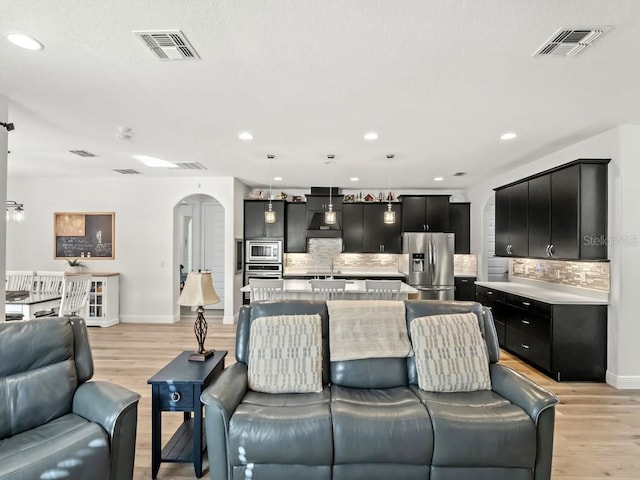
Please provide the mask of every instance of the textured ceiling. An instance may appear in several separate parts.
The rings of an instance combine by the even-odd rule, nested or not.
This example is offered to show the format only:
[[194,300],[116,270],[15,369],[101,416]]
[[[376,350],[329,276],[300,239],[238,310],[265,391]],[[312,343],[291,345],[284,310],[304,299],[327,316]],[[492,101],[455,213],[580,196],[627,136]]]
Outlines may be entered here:
[[[139,153],[177,162],[199,162],[208,169],[196,174],[234,176],[250,185],[266,185],[273,174],[284,177],[282,186],[297,187],[332,184],[348,188],[351,175],[360,177],[359,187],[430,188],[460,188],[614,126],[640,122],[640,62],[636,61],[640,37],[640,0],[321,0],[192,0],[185,2],[162,0],[4,0],[0,2],[0,33],[17,31],[37,37],[46,47],[40,52],[21,50],[0,37],[0,94],[9,97],[9,118],[17,128],[9,134],[9,175],[117,176],[113,168],[135,168],[145,175],[188,176],[195,172],[147,168],[131,156]],[[578,57],[532,58],[531,54],[561,26],[612,25],[613,30]],[[134,30],[181,29],[201,56],[199,61],[160,62],[133,34]],[[133,129],[130,141],[115,138],[119,125]],[[67,151],[82,148],[100,156],[82,159]],[[500,134],[515,130],[519,138],[510,142],[499,141]],[[252,142],[239,141],[237,134],[246,130],[255,135]],[[362,135],[375,130],[380,139],[366,142]],[[335,165],[325,166],[326,154],[336,154]],[[277,155],[269,170],[266,154]],[[439,185],[431,179],[438,174],[446,178]],[[458,171],[469,172],[465,177],[450,177]],[[393,163],[385,157],[394,152]]]

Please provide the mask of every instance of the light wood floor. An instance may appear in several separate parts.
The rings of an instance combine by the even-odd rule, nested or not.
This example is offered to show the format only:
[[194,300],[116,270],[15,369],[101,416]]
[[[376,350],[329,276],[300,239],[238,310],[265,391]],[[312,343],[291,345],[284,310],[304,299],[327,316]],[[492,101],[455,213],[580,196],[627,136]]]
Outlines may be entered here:
[[[623,480],[640,479],[640,391],[617,390],[605,384],[585,383],[557,383],[504,352],[501,362],[521,372],[559,396],[561,401],[556,410],[556,419],[553,473],[553,480],[581,480],[604,479]],[[90,327],[89,332],[95,365],[95,379],[110,380],[140,393],[139,415],[134,480],[151,478],[150,457],[151,428],[150,424],[151,394],[147,380],[182,351],[194,349],[193,318],[184,317],[179,323],[168,325],[122,324],[107,328]],[[235,325],[222,325],[221,318],[208,313],[209,331],[206,344],[207,348],[228,350],[227,365],[234,362]],[[192,465],[162,463],[158,478],[168,480],[195,479]],[[163,413],[163,445],[181,422],[181,413]],[[208,478],[207,460],[203,478]]]

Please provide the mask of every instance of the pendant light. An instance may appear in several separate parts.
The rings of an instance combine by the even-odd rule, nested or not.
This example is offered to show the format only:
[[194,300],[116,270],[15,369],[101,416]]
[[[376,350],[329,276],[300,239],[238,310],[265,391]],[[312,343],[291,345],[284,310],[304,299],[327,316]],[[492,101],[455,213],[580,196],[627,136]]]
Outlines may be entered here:
[[[396,218],[396,213],[392,209],[391,199],[390,182],[390,177],[388,187],[389,187],[388,194],[388,210],[384,212],[383,216],[383,220],[385,224],[395,224]],[[394,157],[394,154],[388,154],[387,159],[391,161]]]
[[[331,225],[336,224],[337,220],[337,213],[333,211],[332,196],[332,191],[331,180],[330,183],[330,188],[329,186],[330,197],[328,209],[325,213],[325,223]],[[331,155],[327,155],[328,161],[325,163],[330,166],[336,163],[332,160],[336,157],[330,154]]]
[[264,220],[266,224],[272,224],[276,223],[276,213],[273,209],[272,204],[272,199],[271,170],[271,161],[274,157],[274,155],[267,155],[269,163],[269,201],[268,210],[264,212]]

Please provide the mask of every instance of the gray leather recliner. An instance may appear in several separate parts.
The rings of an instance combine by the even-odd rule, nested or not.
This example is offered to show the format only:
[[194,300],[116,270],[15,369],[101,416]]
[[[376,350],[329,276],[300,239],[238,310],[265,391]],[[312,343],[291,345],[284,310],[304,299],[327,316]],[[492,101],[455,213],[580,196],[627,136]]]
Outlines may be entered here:
[[112,383],[103,381],[88,381],[93,375],[93,363],[84,320],[78,317],[49,318],[20,322],[0,323],[0,480],[66,479],[119,480],[132,479],[135,452],[138,394]]
[[[418,387],[414,358],[387,358],[329,362],[328,308],[324,302],[283,301],[254,303],[241,309],[236,336],[236,364],[230,366],[202,393],[211,480],[243,480],[254,477],[263,480],[301,479],[310,480],[374,480],[378,479],[435,480],[550,480],[556,397],[519,374],[497,363],[500,355],[491,311],[474,302],[405,301],[407,325],[420,316],[448,313],[475,313],[489,353],[492,391],[449,393],[425,392]],[[249,338],[252,321],[260,316],[319,313],[323,321],[323,392],[307,394],[266,394],[248,390],[247,367],[250,355]]]

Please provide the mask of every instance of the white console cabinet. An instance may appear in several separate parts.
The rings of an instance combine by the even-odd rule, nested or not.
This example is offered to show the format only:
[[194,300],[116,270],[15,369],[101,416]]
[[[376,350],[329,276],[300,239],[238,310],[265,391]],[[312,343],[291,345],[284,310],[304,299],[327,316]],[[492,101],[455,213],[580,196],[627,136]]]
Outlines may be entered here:
[[85,319],[87,326],[93,326],[108,327],[119,323],[119,273],[91,273],[92,279],[88,303],[86,308]]

